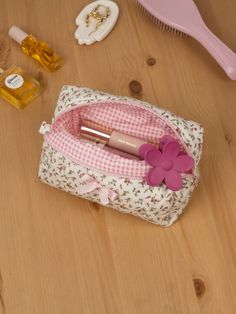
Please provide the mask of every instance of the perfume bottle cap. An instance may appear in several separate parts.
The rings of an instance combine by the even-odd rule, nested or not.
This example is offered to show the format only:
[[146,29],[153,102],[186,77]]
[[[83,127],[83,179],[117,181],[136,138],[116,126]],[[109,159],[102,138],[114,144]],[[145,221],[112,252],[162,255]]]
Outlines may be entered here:
[[26,33],[18,27],[16,26],[12,26],[9,30],[8,32],[9,36],[13,39],[18,43],[21,44],[24,39],[29,35]]

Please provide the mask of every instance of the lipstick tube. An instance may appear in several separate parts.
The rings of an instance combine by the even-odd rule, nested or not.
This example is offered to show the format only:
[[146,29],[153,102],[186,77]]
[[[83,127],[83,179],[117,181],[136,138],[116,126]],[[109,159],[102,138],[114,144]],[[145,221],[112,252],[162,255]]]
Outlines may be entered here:
[[88,120],[83,120],[80,129],[80,137],[93,141],[97,143],[102,143],[108,146],[116,149],[136,156],[140,156],[139,151],[140,146],[148,143],[147,141],[140,139],[136,137],[125,134],[122,133]]

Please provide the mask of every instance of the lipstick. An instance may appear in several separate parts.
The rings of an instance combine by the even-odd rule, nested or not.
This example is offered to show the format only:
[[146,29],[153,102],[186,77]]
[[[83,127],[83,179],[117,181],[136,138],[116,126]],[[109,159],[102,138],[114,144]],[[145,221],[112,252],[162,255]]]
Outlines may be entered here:
[[89,120],[83,120],[80,129],[80,137],[90,140],[97,143],[101,143],[115,149],[137,156],[139,156],[139,149],[143,144],[147,144],[148,142],[139,138],[125,134],[107,127],[94,122]]

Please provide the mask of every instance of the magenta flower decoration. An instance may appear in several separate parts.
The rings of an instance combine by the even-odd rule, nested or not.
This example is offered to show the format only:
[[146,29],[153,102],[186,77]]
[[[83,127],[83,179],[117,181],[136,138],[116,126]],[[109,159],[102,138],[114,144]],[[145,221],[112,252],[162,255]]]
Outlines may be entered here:
[[158,186],[164,181],[168,188],[174,191],[179,191],[182,187],[182,180],[181,173],[186,173],[190,171],[194,167],[194,162],[193,158],[187,155],[182,153],[180,149],[180,145],[177,140],[174,139],[169,136],[165,136],[160,143],[160,150],[150,144],[145,144],[141,146],[139,152],[141,157],[152,167],[149,171],[146,177],[147,183],[151,186]]

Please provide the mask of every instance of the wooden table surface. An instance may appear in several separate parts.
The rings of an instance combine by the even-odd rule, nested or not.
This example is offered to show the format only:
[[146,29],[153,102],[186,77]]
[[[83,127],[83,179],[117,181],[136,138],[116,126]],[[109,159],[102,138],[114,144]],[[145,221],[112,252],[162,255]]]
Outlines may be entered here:
[[[0,308],[2,314],[164,314],[222,313],[227,314],[236,313],[236,190],[236,122],[236,82],[231,81],[206,51],[192,38],[182,39],[161,31],[141,13],[134,1],[119,0],[120,16],[117,26],[105,40],[91,46],[79,46],[73,38],[75,28],[74,19],[87,1],[67,0],[0,0],[0,66],[6,68],[12,64],[18,64],[40,80],[45,85],[43,94],[23,111],[18,111],[4,101],[0,100]],[[141,99],[151,102],[184,117],[201,123],[205,129],[205,145],[200,167],[201,179],[189,205],[180,219],[171,228],[164,228],[150,224],[141,220],[72,196],[38,182],[37,174],[42,142],[42,136],[37,133],[42,120],[50,121],[60,89],[64,83],[89,87],[115,94],[130,95],[129,84],[133,79],[139,81],[143,88]],[[17,44],[8,38],[7,31],[11,25],[17,25],[45,40],[63,56],[65,63],[62,69],[54,74],[46,73],[37,62],[24,55]],[[197,4],[208,26],[232,49],[236,51],[235,20],[236,2],[232,0],[198,0]],[[151,66],[146,63],[149,57],[156,58],[156,64]]]

